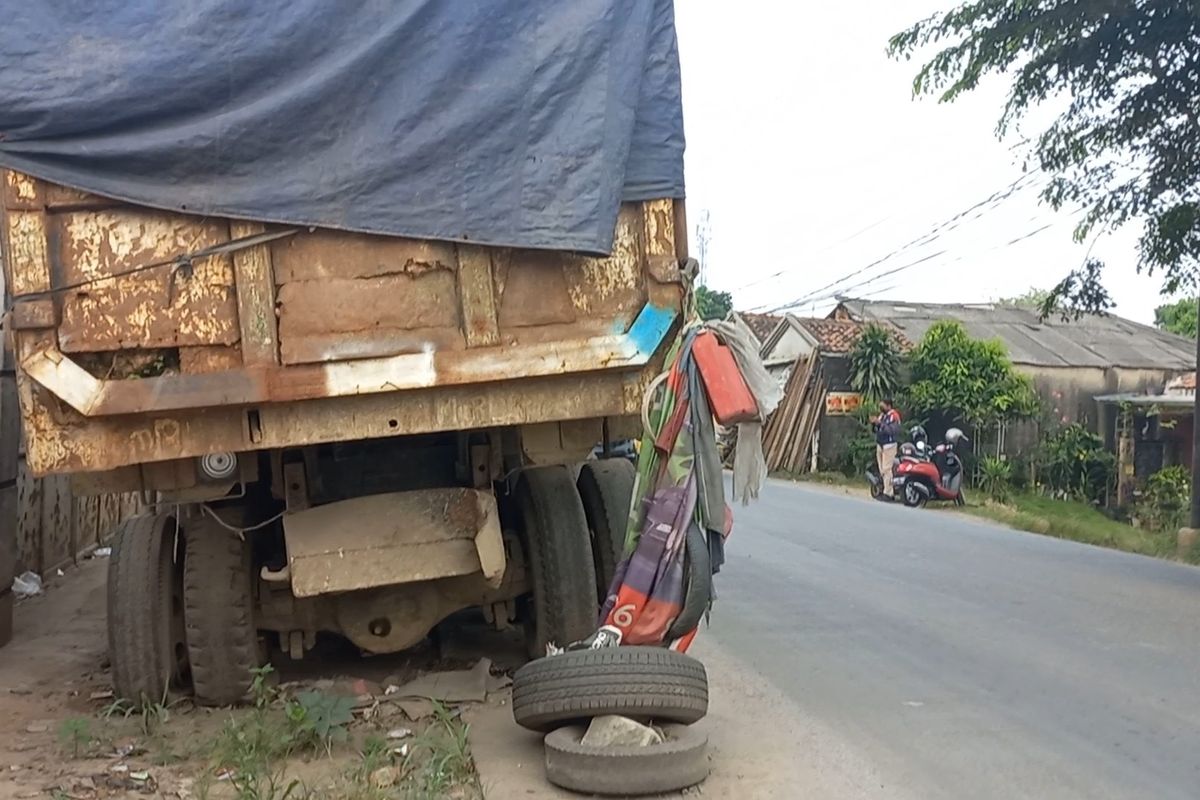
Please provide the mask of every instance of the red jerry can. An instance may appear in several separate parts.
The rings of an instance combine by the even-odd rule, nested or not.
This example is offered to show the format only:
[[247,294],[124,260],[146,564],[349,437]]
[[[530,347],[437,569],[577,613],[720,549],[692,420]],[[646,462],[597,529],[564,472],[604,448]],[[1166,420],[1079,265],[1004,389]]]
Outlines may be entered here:
[[719,341],[716,335],[709,331],[698,333],[693,343],[692,352],[714,416],[723,427],[754,420],[758,414],[756,401],[746,384],[730,349]]

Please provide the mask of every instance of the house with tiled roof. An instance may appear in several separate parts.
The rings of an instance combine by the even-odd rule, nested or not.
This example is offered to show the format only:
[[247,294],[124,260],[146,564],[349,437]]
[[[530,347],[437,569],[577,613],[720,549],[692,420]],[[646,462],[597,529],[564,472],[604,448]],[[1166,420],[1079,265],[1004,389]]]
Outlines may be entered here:
[[[836,397],[856,397],[849,383],[850,369],[849,356],[867,324],[850,320],[838,320],[799,317],[789,314],[781,316],[735,312],[734,319],[754,334],[762,346],[760,354],[767,369],[785,387],[797,359],[821,358],[822,394],[830,393]],[[858,433],[859,424],[854,417],[826,409],[819,420],[813,446],[820,469],[835,469],[846,448],[847,441]],[[899,353],[907,353],[913,348],[912,342],[896,327],[884,323],[879,326],[889,331]]]
[[[1034,310],[999,303],[943,304],[842,298],[828,319],[858,323],[887,322],[916,343],[937,321],[956,320],[973,339],[998,341],[1003,344],[1015,369],[1029,377],[1041,398],[1044,419],[994,432],[995,441],[976,438],[977,449],[1020,454],[1036,444],[1039,425],[1081,423],[1102,436],[1115,453],[1117,424],[1122,402],[1132,402],[1146,410],[1187,406],[1187,400],[1179,401],[1180,392],[1195,392],[1196,340],[1110,314],[1086,315],[1078,319],[1043,318]],[[1190,463],[1191,421],[1189,409],[1174,429],[1165,429],[1152,420],[1137,422],[1138,475],[1151,474],[1161,465]]]

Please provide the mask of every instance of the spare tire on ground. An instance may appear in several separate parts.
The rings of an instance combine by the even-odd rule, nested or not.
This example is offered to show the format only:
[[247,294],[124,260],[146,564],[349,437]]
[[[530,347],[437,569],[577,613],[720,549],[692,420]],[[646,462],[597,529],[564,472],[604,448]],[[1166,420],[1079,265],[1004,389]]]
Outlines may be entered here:
[[562,653],[530,662],[515,673],[513,687],[513,712],[516,723],[531,730],[544,732],[560,726],[602,715],[618,715],[640,720],[691,724],[706,716],[708,704],[707,676],[703,664],[690,656],[663,648],[622,646]]
[[667,725],[662,729],[667,741],[660,744],[641,747],[625,746],[588,746],[580,743],[586,729],[581,726],[560,727],[545,738],[545,759],[547,779],[556,786],[587,794],[626,796],[659,794],[678,790],[698,784],[708,776],[710,768],[707,752],[707,734],[681,725]]

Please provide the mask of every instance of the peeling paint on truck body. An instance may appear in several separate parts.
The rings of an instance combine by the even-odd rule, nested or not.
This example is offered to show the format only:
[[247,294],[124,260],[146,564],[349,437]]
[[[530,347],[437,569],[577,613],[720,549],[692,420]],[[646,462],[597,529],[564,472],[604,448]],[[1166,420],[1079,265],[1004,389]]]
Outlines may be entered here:
[[188,261],[188,253],[283,228],[253,222],[195,217],[132,206],[6,171],[2,179],[4,271],[15,304],[9,323],[19,366],[17,374],[30,468],[35,474],[97,472],[218,452],[242,452],[392,436],[582,419],[632,417],[663,356],[664,344],[679,320],[683,300],[681,203],[663,199],[622,206],[612,255],[604,257],[394,238],[320,229]]

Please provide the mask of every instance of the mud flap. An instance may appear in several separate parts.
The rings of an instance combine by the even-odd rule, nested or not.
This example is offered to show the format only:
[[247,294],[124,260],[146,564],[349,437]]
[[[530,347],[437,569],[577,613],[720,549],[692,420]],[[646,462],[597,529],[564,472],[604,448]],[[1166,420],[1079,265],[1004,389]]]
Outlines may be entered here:
[[355,498],[299,511],[282,518],[293,594],[298,597],[382,587],[482,572],[486,584],[497,589],[503,578],[506,562],[496,501],[490,492],[461,488],[444,488],[391,493]]

